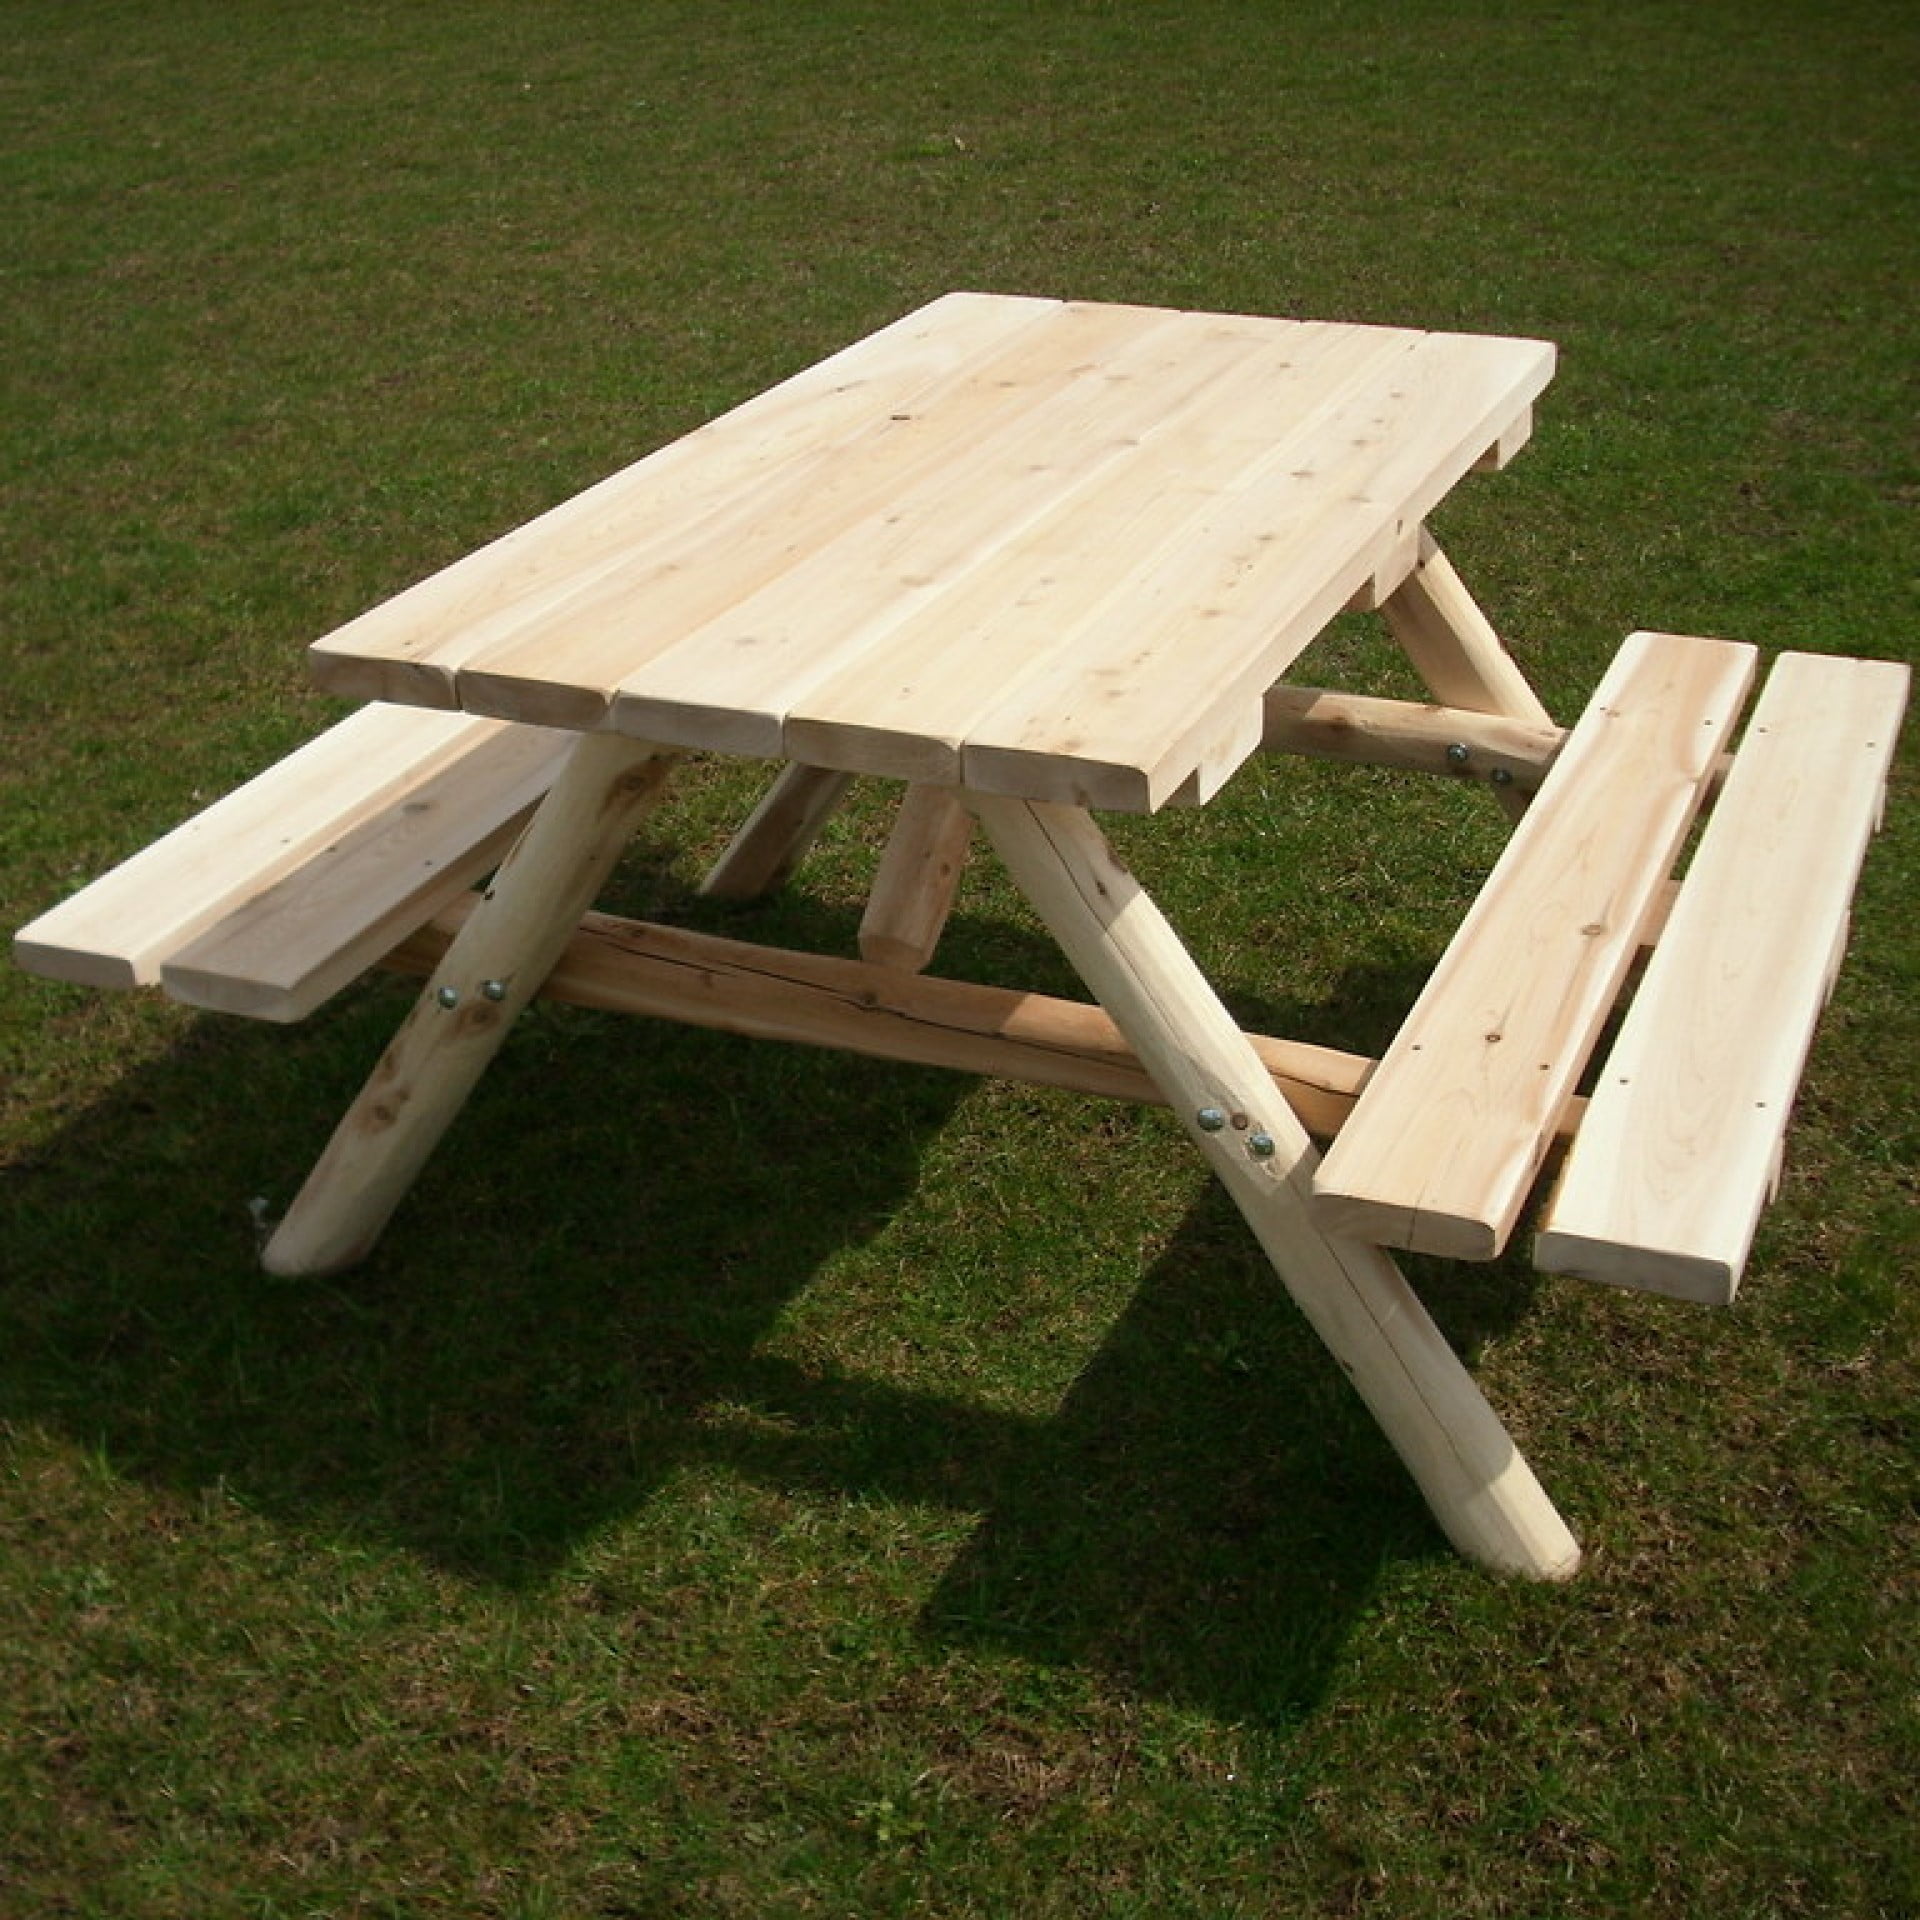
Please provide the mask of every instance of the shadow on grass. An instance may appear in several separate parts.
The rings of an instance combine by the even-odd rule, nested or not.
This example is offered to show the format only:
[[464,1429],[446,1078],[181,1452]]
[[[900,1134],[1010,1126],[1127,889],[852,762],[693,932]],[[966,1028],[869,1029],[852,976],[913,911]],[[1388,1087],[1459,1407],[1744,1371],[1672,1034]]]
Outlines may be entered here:
[[[1311,1705],[1384,1562],[1446,1550],[1404,1472],[1284,1295],[1223,1192],[1205,1189],[1053,1416],[1036,1419],[760,1351],[780,1312],[833,1257],[882,1229],[914,1191],[924,1150],[969,1084],[961,1077],[549,1007],[532,1009],[372,1260],[339,1281],[274,1281],[257,1270],[248,1195],[287,1199],[287,1173],[309,1162],[407,1002],[396,983],[357,988],[325,1020],[287,1032],[207,1020],[0,1185],[13,1276],[1,1292],[0,1410],[102,1450],[118,1471],[188,1494],[213,1485],[302,1534],[399,1545],[478,1583],[535,1586],[683,1464],[718,1461],[773,1485],[959,1506],[985,1518],[928,1600],[921,1623],[934,1645],[993,1644],[1236,1716],[1278,1717]],[[1355,978],[1336,1006],[1243,1008],[1274,1032],[1352,1031],[1408,995],[1400,972]],[[1525,1310],[1527,1278],[1503,1267],[1435,1305],[1463,1351]],[[744,1423],[703,1418],[717,1400],[778,1416]]]

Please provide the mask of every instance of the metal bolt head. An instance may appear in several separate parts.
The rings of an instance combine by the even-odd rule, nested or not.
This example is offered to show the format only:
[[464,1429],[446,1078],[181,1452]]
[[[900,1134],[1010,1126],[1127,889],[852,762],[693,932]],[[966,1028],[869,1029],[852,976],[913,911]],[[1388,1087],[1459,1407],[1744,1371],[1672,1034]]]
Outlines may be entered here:
[[1513,776],[1510,770],[1504,767],[1494,767],[1489,776],[1491,783],[1497,786],[1505,787],[1512,784]]
[[1220,1131],[1226,1126],[1226,1116],[1223,1110],[1210,1106],[1199,1109],[1195,1117],[1197,1126],[1203,1131],[1211,1133]]
[[1464,743],[1456,742],[1448,745],[1445,750],[1446,758],[1451,765],[1458,767],[1466,765],[1470,758],[1470,748]]
[[1270,1134],[1262,1130],[1251,1133],[1247,1141],[1248,1152],[1254,1157],[1260,1159],[1271,1158],[1276,1151],[1276,1143]]
[[507,996],[508,989],[505,982],[497,979],[490,979],[483,983],[481,990],[483,997],[489,1001],[497,1003],[503,1001]]
[[458,1006],[460,996],[458,989],[451,985],[445,985],[438,989],[436,996],[437,1002],[443,1009],[452,1010]]

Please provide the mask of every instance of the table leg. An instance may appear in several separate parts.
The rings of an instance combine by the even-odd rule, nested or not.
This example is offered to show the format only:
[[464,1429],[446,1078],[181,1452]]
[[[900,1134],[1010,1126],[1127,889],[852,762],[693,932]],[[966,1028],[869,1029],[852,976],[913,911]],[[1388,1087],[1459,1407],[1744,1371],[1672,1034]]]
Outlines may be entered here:
[[594,734],[583,738],[338,1128],[262,1255],[267,1270],[283,1274],[326,1273],[350,1265],[368,1252],[501,1043],[513,1020],[541,985],[641,820],[657,803],[677,755],[618,736]]
[[850,788],[852,774],[791,761],[784,766],[750,816],[738,830],[697,889],[703,897],[739,902],[760,898],[786,881]]
[[1461,1552],[1496,1569],[1547,1579],[1566,1578],[1577,1568],[1580,1549],[1496,1415],[1384,1249],[1322,1234],[1308,1210],[1316,1150],[1240,1031],[1151,899],[1115,857],[1089,815],[1077,809],[972,795],[975,810],[1007,868],[1150,1073],[1248,1221],[1290,1293],[1349,1376],[1418,1483],[1445,1532]]
[[907,788],[880,863],[857,939],[863,960],[912,972],[921,972],[930,961],[947,921],[966,857],[973,819],[954,788],[912,784]]

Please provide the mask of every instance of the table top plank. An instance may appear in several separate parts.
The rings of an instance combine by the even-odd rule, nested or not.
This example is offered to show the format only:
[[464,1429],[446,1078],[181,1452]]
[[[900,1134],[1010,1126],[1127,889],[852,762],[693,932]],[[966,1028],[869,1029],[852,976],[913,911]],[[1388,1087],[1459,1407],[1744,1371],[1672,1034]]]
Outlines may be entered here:
[[[685,721],[641,713],[616,722],[622,731],[687,747],[776,755],[782,751],[777,718],[768,726],[764,690],[785,672],[806,674],[812,648],[836,651],[845,641],[837,625],[795,634],[766,612],[816,602],[823,591],[815,561],[823,551],[858,530],[889,527],[916,490],[947,495],[985,447],[1023,433],[1034,447],[1059,444],[1062,411],[1084,410],[1086,369],[1118,363],[1145,334],[1170,331],[1170,317],[1147,308],[1055,306],[981,355],[971,356],[927,383],[894,387],[885,401],[814,448],[711,501],[704,496],[669,509],[633,538],[629,562],[557,608],[555,618],[526,625],[466,661],[459,673],[459,699],[471,711],[588,727],[600,724],[625,677],[661,691],[661,708],[686,707]],[[709,677],[727,681],[725,692],[705,690]]]
[[1239,763],[1207,766],[1207,748],[1224,739],[1250,742],[1263,693],[1417,528],[1551,377],[1554,352],[1542,343],[1417,334],[1376,386],[1342,396],[1314,419],[1304,449],[1294,433],[1281,438],[1264,470],[1250,474],[1179,542],[1132,571],[1075,659],[1056,672],[1019,685],[971,733],[965,755],[965,783],[979,790],[1136,810],[1154,810],[1199,771],[1204,800]]
[[[629,732],[772,752],[921,779],[956,780],[965,730],[1016,675],[1036,672],[1074,646],[1075,628],[1049,591],[1077,577],[1096,592],[1124,571],[1125,542],[1171,538],[1221,482],[1265,454],[1270,437],[1242,402],[1250,372],[1265,386],[1282,381],[1304,341],[1229,319],[1199,330],[1181,316],[1157,315],[1099,357],[1079,360],[1068,382],[1040,402],[1005,416],[955,459],[917,475],[882,517],[852,528],[762,592],[646,667],[621,695],[614,724]],[[1159,441],[1186,428],[1204,434],[1215,470],[1197,473],[1154,457]],[[1375,362],[1385,350],[1377,339],[1331,330],[1350,358]],[[750,714],[760,729],[756,745],[734,730]]]
[[593,612],[597,597],[629,612],[614,632],[624,640],[633,622],[620,582],[643,578],[648,562],[669,559],[701,519],[771,487],[801,493],[861,435],[883,434],[897,410],[927,407],[946,386],[993,359],[1024,331],[1053,319],[1056,301],[956,293],[939,299],[803,370],[370,609],[311,646],[310,665],[318,684],[345,697],[449,708],[457,706],[456,677],[471,660],[506,641],[568,631]]
[[1518,425],[1552,373],[1553,349],[1541,342],[1085,303],[950,295],[702,429],[327,637],[314,651],[315,672],[332,690],[580,729],[609,727],[666,744],[774,756],[1078,803],[1152,809],[1183,788],[1205,798],[1259,742],[1261,695],[1327,620],[1410,545],[1422,516]]
[[[977,542],[960,565],[933,579],[876,578],[868,615],[831,678],[799,691],[786,716],[785,743],[800,758],[924,780],[960,781],[963,747],[1012,690],[1046,676],[1073,679],[1110,618],[1127,618],[1129,593],[1151,560],[1182,548],[1226,495],[1259,479],[1313,431],[1316,396],[1362,389],[1416,337],[1333,326],[1305,326],[1279,334],[1224,322],[1200,335],[1181,329],[1177,375],[1130,393],[1132,415],[1108,422],[1120,431],[1044,498],[1043,510],[1021,519],[1000,514],[991,539]],[[973,490],[975,515],[998,514],[995,475],[988,470]],[[1246,406],[1249,390],[1273,398],[1271,409]],[[1300,396],[1296,409],[1278,400],[1289,389]],[[1114,406],[1110,395],[1098,395],[1104,418]],[[1276,436],[1274,416],[1293,423]]]

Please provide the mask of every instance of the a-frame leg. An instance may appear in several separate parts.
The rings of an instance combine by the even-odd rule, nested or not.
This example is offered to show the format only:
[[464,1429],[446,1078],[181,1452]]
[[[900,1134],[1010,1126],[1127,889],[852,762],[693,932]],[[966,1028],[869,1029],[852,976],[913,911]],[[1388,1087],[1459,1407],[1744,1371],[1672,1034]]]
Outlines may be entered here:
[[544,980],[645,814],[656,805],[677,755],[615,735],[585,735],[346,1115],[262,1255],[268,1270],[284,1274],[324,1274],[350,1265],[367,1253],[503,1040],[514,1018]]
[[881,861],[857,938],[861,955],[868,962],[917,973],[927,966],[946,924],[965,861],[973,818],[954,788],[925,785],[908,786]]
[[846,794],[853,780],[852,774],[791,761],[786,764],[700,884],[702,897],[739,902],[759,899],[785,882]]
[[1462,1553],[1494,1568],[1545,1580],[1568,1577],[1579,1564],[1579,1548],[1514,1443],[1389,1256],[1376,1246],[1324,1236],[1308,1211],[1315,1149],[1240,1031],[1150,898],[1115,857],[1089,815],[1078,809],[976,795],[973,804],[1003,862],[1103,1007],[1118,1025],[1245,1216],[1287,1288],[1355,1385],[1416,1480],[1443,1529]]

